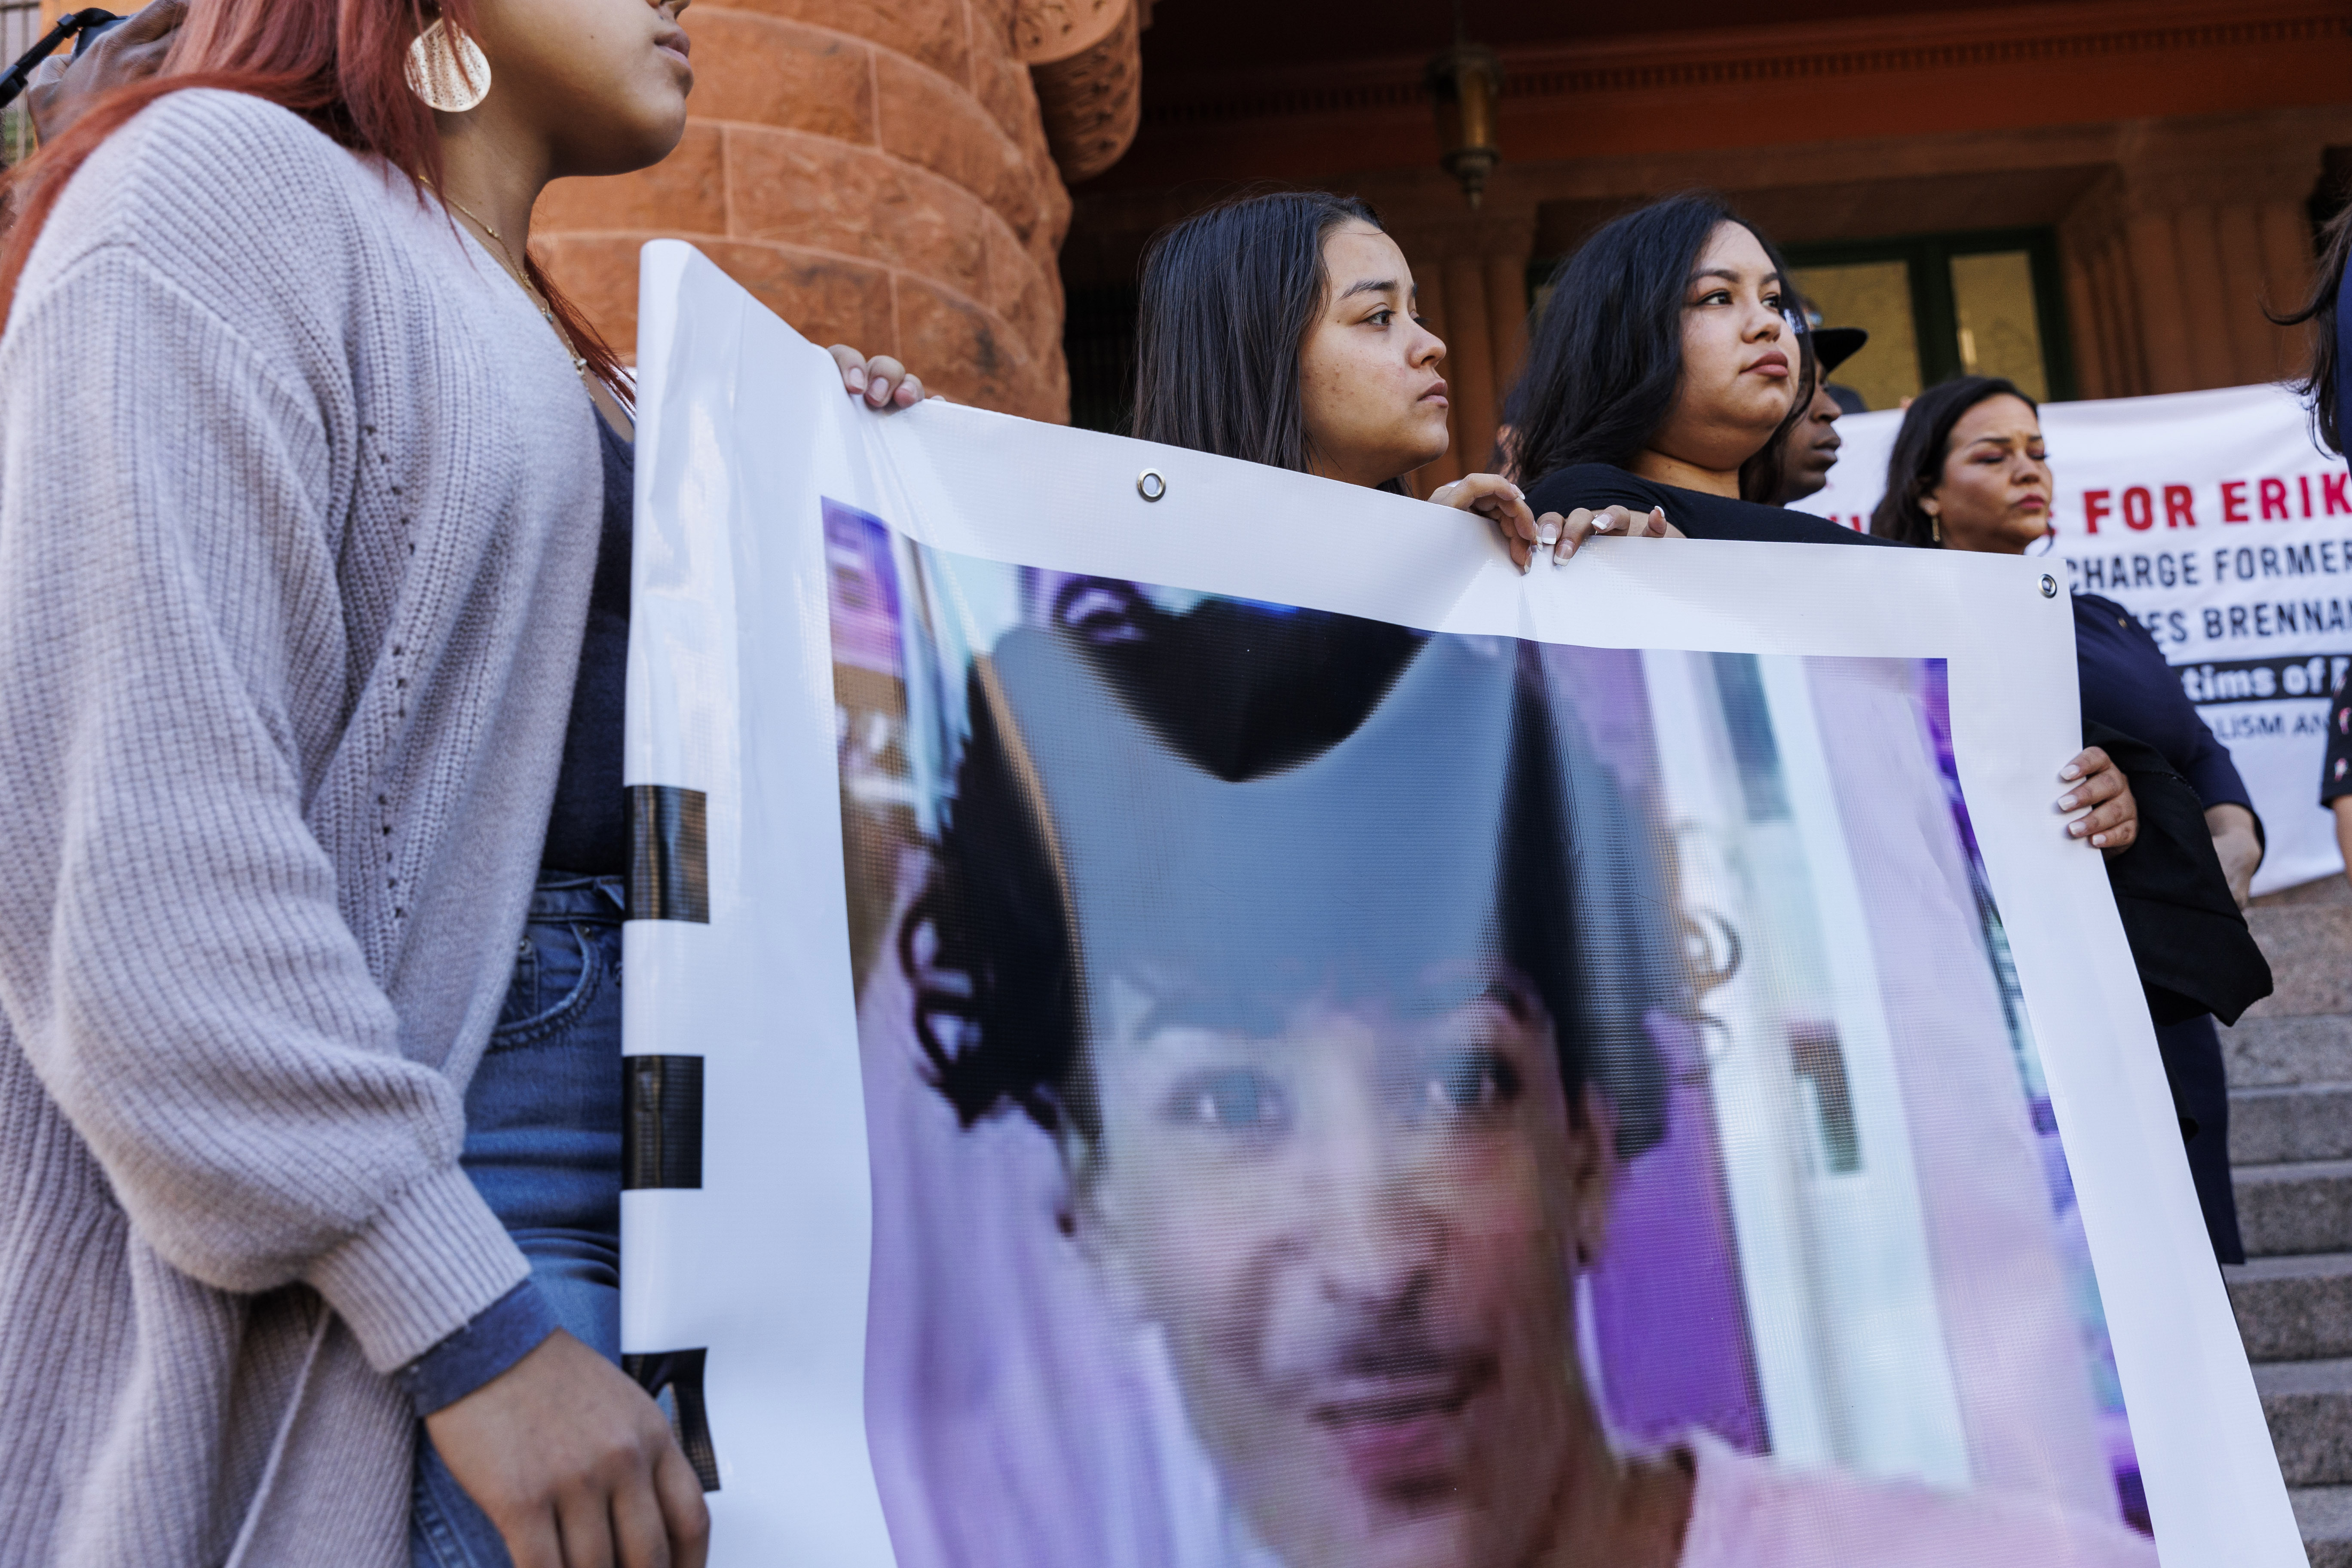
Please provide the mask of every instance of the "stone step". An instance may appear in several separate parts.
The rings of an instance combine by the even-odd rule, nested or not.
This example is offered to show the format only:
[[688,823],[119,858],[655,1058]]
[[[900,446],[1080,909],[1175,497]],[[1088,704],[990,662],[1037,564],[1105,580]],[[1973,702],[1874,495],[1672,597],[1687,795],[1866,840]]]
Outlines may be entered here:
[[2284,1361],[2352,1357],[2352,1251],[2298,1256],[2257,1258],[2243,1265],[2222,1270],[2246,1353],[2253,1361]]
[[2290,1497],[2312,1568],[2352,1568],[2352,1486],[2291,1489]]
[[2232,1172],[2242,1237],[2250,1258],[2352,1251],[2352,1161],[2326,1161],[2241,1166]]
[[2256,1363],[2252,1371],[2284,1477],[2290,1487],[2337,1487],[2352,1483],[2352,1359]]
[[2252,901],[2256,909],[2310,904],[2352,904],[2352,884],[2340,873],[2330,873],[2307,882],[2258,895]]
[[2244,1016],[2236,1026],[2219,1029],[2230,1083],[2235,1089],[2285,1085],[2352,1082],[2352,1016],[2265,1016],[2266,1001]]
[[2229,1137],[2231,1161],[2243,1165],[2352,1158],[2352,1083],[2318,1083],[2251,1088],[2231,1092]]
[[2255,1004],[2249,1015],[2262,1016],[2337,1015],[2352,1012],[2352,972],[2340,960],[2352,947],[2352,904],[2307,904],[2253,908],[2247,911],[2248,923],[2271,966],[2275,988],[2272,996]]

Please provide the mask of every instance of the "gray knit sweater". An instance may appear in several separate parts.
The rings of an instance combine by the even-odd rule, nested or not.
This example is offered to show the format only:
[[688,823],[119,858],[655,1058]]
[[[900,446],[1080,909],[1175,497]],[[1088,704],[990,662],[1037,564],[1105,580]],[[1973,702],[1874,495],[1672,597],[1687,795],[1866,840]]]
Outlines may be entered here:
[[436,1343],[525,1276],[524,1261],[458,1166],[463,1091],[501,1001],[553,790],[597,539],[600,469],[590,406],[560,345],[516,285],[413,190],[257,100],[193,89],[164,98],[103,146],[69,186],[37,247],[0,343],[0,1564],[209,1568],[225,1561],[363,1567],[404,1563],[413,1421],[385,1374]]

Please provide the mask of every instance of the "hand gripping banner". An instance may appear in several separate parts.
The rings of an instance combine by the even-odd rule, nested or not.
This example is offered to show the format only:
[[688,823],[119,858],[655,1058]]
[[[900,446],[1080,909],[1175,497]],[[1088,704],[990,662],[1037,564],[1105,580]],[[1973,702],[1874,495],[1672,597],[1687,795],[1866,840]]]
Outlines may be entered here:
[[631,1186],[624,1194],[624,1348],[667,1403],[711,1495],[715,1563],[924,1568],[1336,1568],[1339,1565],[2146,1565],[2300,1564],[2303,1552],[2192,1191],[2143,1001],[2096,853],[2064,837],[2052,799],[2079,738],[2063,583],[2033,562],[1806,547],[1608,541],[1522,578],[1477,520],[1391,494],[940,404],[877,416],[843,396],[833,363],[683,244],[646,250],[627,775],[646,843],[625,942]]

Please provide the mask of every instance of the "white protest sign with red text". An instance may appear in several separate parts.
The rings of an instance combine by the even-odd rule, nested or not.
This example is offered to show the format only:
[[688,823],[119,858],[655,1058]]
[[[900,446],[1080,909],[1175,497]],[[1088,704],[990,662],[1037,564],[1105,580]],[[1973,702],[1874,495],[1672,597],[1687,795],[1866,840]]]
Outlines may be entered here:
[[[2303,405],[2287,388],[2268,386],[2047,405],[2041,412],[2055,482],[2050,554],[2064,563],[2067,586],[2119,602],[2149,629],[2213,732],[2230,748],[2265,825],[2269,849],[2255,890],[2289,887],[2342,869],[2329,815],[2316,805],[2329,695],[2352,664],[2352,470],[2315,447]],[[1851,416],[1837,426],[1845,444],[1829,488],[1799,507],[1862,528],[1883,491],[1899,411]]]

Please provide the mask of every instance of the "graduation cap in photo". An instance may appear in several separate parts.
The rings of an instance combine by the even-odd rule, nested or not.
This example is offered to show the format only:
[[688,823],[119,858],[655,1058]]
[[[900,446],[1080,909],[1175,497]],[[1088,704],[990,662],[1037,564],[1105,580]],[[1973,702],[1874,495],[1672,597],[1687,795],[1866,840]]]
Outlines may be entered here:
[[[1031,1081],[1075,1065],[1014,1061],[1029,1040],[1102,1025],[1109,998],[1088,994],[1105,976],[1137,975],[1203,1027],[1275,1036],[1300,1004],[1332,998],[1406,1006],[1446,1004],[1449,991],[1504,965],[1536,990],[1572,1050],[1620,1107],[1620,1149],[1636,1152],[1662,1133],[1662,1068],[1643,1025],[1651,1011],[1683,1012],[1687,990],[1654,845],[1561,707],[1536,647],[1506,638],[1432,637],[1376,621],[1217,598],[1172,614],[1127,585],[1096,583],[1066,589],[1053,626],[1015,628],[973,670],[973,727],[941,856],[946,885],[983,957],[944,942],[939,961],[976,970],[975,991],[1022,984],[1015,971],[1068,975],[1066,996],[974,998],[978,1038],[926,1036],[941,1088],[970,1121],[1009,1100],[1050,1124],[1067,1112],[1067,1084]],[[1011,963],[1018,924],[1030,926],[1028,952],[1057,948],[1050,962]]]

